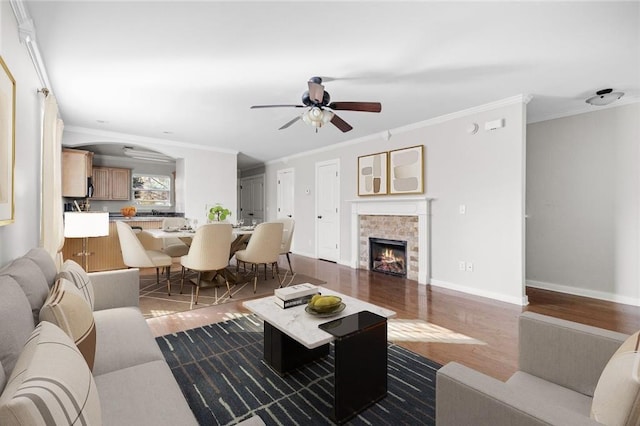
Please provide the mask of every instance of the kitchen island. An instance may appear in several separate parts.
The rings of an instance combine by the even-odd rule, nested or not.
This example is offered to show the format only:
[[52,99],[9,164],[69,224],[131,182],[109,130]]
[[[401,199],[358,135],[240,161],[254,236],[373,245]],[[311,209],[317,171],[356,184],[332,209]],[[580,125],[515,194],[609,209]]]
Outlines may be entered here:
[[[171,216],[147,215],[135,216],[131,218],[126,218],[117,214],[110,214],[109,235],[104,237],[88,238],[88,250],[91,254],[88,258],[88,272],[103,271],[127,268],[122,259],[121,249],[116,227],[116,221],[123,221],[134,227],[140,227],[143,229],[161,229],[163,217],[172,217],[183,215],[179,213],[172,213]],[[71,259],[82,265],[83,260],[82,257],[77,255],[82,249],[82,238],[66,238],[62,251],[64,260]]]

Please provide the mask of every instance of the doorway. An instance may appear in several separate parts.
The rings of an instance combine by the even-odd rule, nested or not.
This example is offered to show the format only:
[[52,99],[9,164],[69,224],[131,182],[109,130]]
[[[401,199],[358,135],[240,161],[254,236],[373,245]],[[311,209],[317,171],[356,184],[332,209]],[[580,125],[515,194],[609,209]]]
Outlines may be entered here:
[[292,219],[294,212],[294,190],[295,174],[293,168],[278,170],[277,173],[277,217],[282,218],[287,217]]
[[245,225],[250,225],[254,219],[258,223],[262,223],[264,220],[264,178],[265,180],[264,174],[260,175],[254,176],[239,179],[239,190],[240,194],[239,199],[240,203],[239,208],[239,219],[244,219]]
[[340,163],[339,159],[332,160],[316,163],[316,255],[320,259],[336,262],[339,260],[340,248],[340,178],[339,173]]

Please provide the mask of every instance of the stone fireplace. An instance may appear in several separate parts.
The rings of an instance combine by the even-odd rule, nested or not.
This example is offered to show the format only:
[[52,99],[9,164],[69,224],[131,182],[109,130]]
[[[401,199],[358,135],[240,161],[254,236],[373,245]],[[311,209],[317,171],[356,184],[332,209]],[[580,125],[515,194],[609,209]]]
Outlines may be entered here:
[[428,284],[430,276],[429,270],[430,260],[429,225],[429,198],[410,197],[403,198],[389,197],[388,198],[364,199],[352,200],[352,267],[358,269],[371,269],[370,237],[388,240],[395,240],[406,241],[406,269],[405,273],[407,278],[416,280],[421,284]]

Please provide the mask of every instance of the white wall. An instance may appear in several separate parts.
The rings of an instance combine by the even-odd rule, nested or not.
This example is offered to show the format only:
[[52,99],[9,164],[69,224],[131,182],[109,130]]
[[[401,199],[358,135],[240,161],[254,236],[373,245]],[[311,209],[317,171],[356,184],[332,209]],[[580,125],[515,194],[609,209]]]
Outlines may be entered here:
[[[525,105],[523,96],[472,109],[399,129],[391,129],[392,137],[388,142],[379,135],[266,164],[267,219],[276,217],[276,170],[287,168],[295,168],[295,208],[296,230],[294,234],[294,245],[297,253],[315,257],[315,163],[338,157],[341,165],[341,216],[340,264],[351,264],[350,200],[357,198],[356,164],[358,156],[421,144],[425,145],[425,196],[433,198],[431,223],[432,237],[431,280],[432,284],[519,304],[527,304],[524,289],[524,247]],[[504,128],[488,132],[484,131],[484,122],[504,117],[506,124]],[[474,272],[462,272],[457,269],[460,260],[474,263]],[[482,129],[473,137],[466,130],[471,122],[478,122]],[[459,215],[459,204],[466,204],[466,215]]]
[[532,124],[527,127],[528,138],[527,157],[527,285],[636,305],[640,305],[640,170],[640,104],[637,103],[574,116]]
[[17,98],[16,104],[15,153],[15,168],[14,183],[15,223],[0,227],[0,267],[11,260],[24,254],[30,249],[39,245],[40,233],[41,189],[41,131],[44,96],[36,91],[41,88],[25,46],[19,43],[17,25],[9,2],[0,1],[0,54],[16,81]]
[[176,211],[185,212],[185,217],[198,219],[201,225],[206,222],[205,206],[219,203],[232,210],[232,217],[236,217],[237,195],[237,152],[223,151],[211,149],[202,149],[186,143],[168,141],[109,132],[97,131],[92,129],[72,128],[67,127],[63,135],[63,145],[72,147],[86,144],[105,143],[129,143],[157,151],[177,159],[176,164]]

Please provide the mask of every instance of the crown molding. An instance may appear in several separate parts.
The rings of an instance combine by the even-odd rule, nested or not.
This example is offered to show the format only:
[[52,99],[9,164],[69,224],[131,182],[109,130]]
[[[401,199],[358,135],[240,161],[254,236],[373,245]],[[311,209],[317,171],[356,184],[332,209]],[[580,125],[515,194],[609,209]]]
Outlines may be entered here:
[[582,107],[578,109],[553,114],[543,115],[531,120],[527,120],[527,124],[531,124],[546,121],[578,115],[587,113],[596,112],[612,108],[615,108],[633,104],[640,103],[640,97],[628,97],[619,100],[611,104],[602,106],[595,106],[586,104]]
[[116,132],[73,126],[65,126],[64,131],[93,137],[97,137],[104,140],[84,141],[80,143],[76,143],[76,145],[91,143],[137,143],[157,147],[158,145],[171,148],[184,148],[223,153],[236,155],[240,152],[236,150],[224,149],[196,144],[173,140],[161,139]]
[[[394,135],[438,124],[456,119],[506,106],[517,104],[523,104],[525,105],[531,101],[532,96],[527,94],[521,94],[511,97],[444,115],[396,128],[387,130],[382,132],[383,138],[390,134]],[[381,137],[381,132],[343,142],[281,158],[268,161],[264,164],[270,165],[282,162],[285,163],[292,159],[329,151],[377,139]]]

